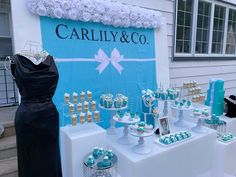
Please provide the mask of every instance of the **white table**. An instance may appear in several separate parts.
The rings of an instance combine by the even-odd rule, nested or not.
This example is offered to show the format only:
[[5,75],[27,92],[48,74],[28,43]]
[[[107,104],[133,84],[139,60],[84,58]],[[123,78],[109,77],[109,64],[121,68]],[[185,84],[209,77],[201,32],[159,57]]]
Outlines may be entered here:
[[97,125],[93,123],[85,123],[87,124],[79,125],[74,127],[70,126],[62,127],[60,131],[61,143],[61,151],[62,165],[63,177],[83,177],[83,160],[84,156],[93,150],[94,146],[102,147],[106,147],[107,143],[106,131]]
[[[208,129],[208,133],[204,134],[193,134],[194,137],[190,140],[173,146],[168,147],[164,147],[155,143],[155,135],[150,138],[146,138],[146,142],[152,149],[152,153],[145,155],[139,155],[132,152],[132,147],[137,144],[123,146],[117,143],[117,139],[122,135],[122,129],[118,129],[118,135],[114,136],[109,136],[109,143],[111,147],[118,156],[118,171],[121,177],[196,177],[201,174],[211,169],[214,155],[214,150],[216,139],[216,133],[214,130]],[[190,130],[194,126],[195,125],[189,122],[187,123]],[[182,129],[176,128],[174,131],[179,131]]]

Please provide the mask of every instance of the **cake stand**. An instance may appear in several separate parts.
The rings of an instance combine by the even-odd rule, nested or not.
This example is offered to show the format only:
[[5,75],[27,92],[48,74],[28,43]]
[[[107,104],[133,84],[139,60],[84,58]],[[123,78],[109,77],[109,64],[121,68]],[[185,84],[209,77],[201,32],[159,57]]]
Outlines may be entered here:
[[122,123],[124,125],[123,136],[118,139],[118,143],[122,144],[123,145],[129,145],[133,143],[133,139],[131,139],[129,135],[129,131],[128,126],[132,124],[138,123],[140,120],[140,118],[134,118],[131,120],[130,121],[130,116],[125,116],[121,119],[120,119],[115,115],[114,117],[113,115],[113,120],[119,123]]
[[138,143],[137,145],[132,148],[132,149],[135,153],[143,155],[143,154],[147,154],[151,152],[151,148],[149,146],[145,145],[144,137],[145,139],[145,137],[149,137],[153,135],[154,132],[153,131],[151,132],[137,133],[139,132],[130,131],[130,134],[135,137],[138,137],[139,138]]
[[112,107],[110,108],[106,108],[100,105],[99,104],[99,108],[103,109],[104,110],[110,111],[111,112],[110,125],[110,126],[107,130],[107,134],[110,135],[115,135],[116,133],[115,122],[113,118],[112,118],[116,113],[117,111],[124,110],[128,108],[128,106],[123,107],[119,108]]
[[177,121],[173,124],[178,127],[186,127],[187,126],[184,121],[184,111],[188,111],[193,110],[193,106],[187,107],[172,106],[171,108],[179,111],[179,114],[178,121]]
[[202,115],[198,116],[192,115],[194,118],[198,119],[197,124],[196,126],[191,129],[193,132],[200,133],[206,133],[207,131],[207,129],[203,127],[203,122],[205,119],[209,119],[210,117],[211,116],[206,116]]

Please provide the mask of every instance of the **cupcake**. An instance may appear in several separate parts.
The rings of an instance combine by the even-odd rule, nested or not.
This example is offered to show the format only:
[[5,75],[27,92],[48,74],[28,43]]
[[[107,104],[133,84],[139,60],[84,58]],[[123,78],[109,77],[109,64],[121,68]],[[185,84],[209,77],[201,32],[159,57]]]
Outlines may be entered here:
[[77,112],[80,113],[82,112],[82,103],[78,103],[77,106]]
[[77,125],[77,118],[76,114],[74,114],[71,116],[72,120],[72,125],[75,126]]
[[85,122],[85,113],[80,113],[80,124],[86,123]]
[[92,112],[88,111],[87,114],[87,120],[90,124],[92,121]]
[[99,122],[100,118],[100,112],[96,110],[94,113],[94,118],[96,122]]
[[145,131],[144,127],[138,127],[137,130],[138,133],[141,134],[145,132]]
[[80,94],[80,101],[83,102],[85,101],[85,92],[82,91]]
[[91,101],[92,101],[92,92],[88,91],[87,92],[88,100]]
[[69,104],[69,110],[70,114],[73,114],[74,112],[74,104]]
[[145,127],[145,122],[142,122],[142,121],[138,123],[138,126],[141,127]]
[[86,100],[84,103],[84,108],[85,112],[88,112],[89,108],[89,104]]
[[78,93],[74,92],[73,95],[73,101],[74,103],[78,103]]
[[92,101],[91,103],[92,107],[91,105],[92,108],[92,111],[95,111],[96,109],[96,101]]
[[69,104],[70,100],[70,94],[66,93],[64,95],[64,102],[67,104]]

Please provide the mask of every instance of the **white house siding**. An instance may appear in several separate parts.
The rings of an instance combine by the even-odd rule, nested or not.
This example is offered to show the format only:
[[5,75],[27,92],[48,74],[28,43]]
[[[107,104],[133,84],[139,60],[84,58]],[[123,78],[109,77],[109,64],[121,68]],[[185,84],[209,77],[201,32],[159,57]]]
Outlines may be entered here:
[[[173,52],[174,25],[175,11],[175,0],[146,0],[148,1],[140,0],[120,0],[120,2],[128,3],[154,9],[161,11],[166,18],[167,22],[168,45],[168,49],[170,78],[170,83],[178,84],[176,86],[181,86],[184,81],[194,80],[198,82],[203,91],[206,92],[208,85],[210,79],[215,78],[223,78],[225,81],[225,86],[226,96],[232,94],[236,94],[236,61],[200,61],[192,62],[194,61],[188,62],[172,62]],[[235,3],[235,0],[230,0],[233,2]]]

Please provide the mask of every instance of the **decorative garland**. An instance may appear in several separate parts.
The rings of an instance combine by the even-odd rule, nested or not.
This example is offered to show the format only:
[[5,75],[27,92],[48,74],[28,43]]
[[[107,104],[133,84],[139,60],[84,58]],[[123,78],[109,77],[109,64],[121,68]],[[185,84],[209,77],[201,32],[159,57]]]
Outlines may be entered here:
[[160,28],[162,25],[164,20],[160,12],[153,10],[142,8],[137,6],[127,5],[123,4],[119,2],[113,2],[109,0],[27,0],[27,5],[30,11],[34,14],[41,16],[49,16],[49,17],[61,19],[61,18],[74,20],[78,20],[86,22],[100,22],[106,25],[112,25],[116,27],[125,27],[148,28]]

